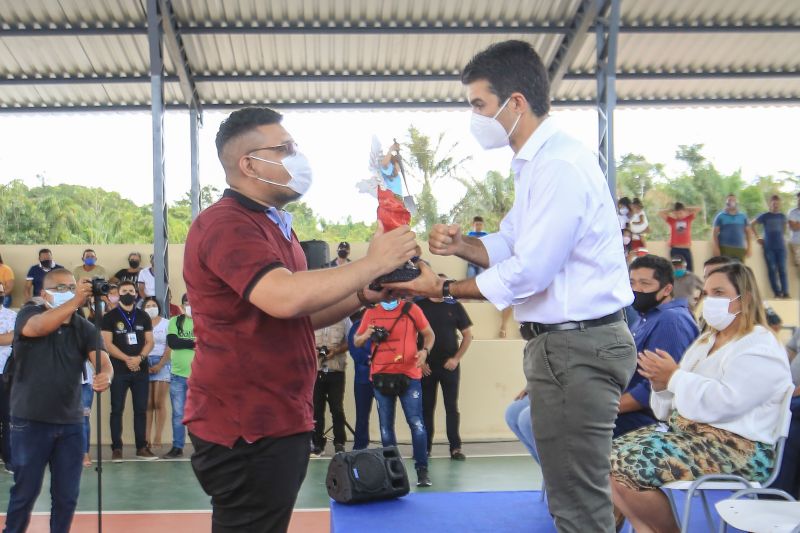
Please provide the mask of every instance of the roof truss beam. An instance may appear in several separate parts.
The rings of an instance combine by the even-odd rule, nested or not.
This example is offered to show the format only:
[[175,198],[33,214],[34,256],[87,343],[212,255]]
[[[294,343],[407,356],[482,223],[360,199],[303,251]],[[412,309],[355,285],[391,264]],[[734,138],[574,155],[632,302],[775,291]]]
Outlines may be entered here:
[[[176,26],[182,35],[255,35],[259,34],[280,35],[334,35],[417,34],[467,35],[478,34],[567,34],[571,28],[566,24],[549,24],[490,25],[465,23],[443,24],[414,24],[389,22],[378,24],[340,24],[321,25],[291,24],[278,25],[262,24],[213,24],[201,25],[184,24]],[[800,33],[800,23],[716,23],[710,24],[672,23],[651,23],[621,24],[619,32],[635,34],[684,33]],[[62,25],[53,23],[40,25],[0,24],[0,37],[59,37],[147,35],[147,25],[140,22],[127,25],[104,24],[96,25]],[[592,25],[588,31],[596,29]]]
[[186,105],[198,112],[198,119],[202,124],[202,110],[193,75],[186,53],[181,34],[179,31],[172,6],[171,0],[158,0],[158,7],[161,14],[161,24],[163,32],[163,43],[176,67],[178,79]]
[[596,22],[599,6],[597,0],[583,0],[578,6],[568,32],[564,36],[560,45],[548,68],[548,75],[550,83],[550,95],[555,95],[560,83],[582,48],[589,34],[589,30]]

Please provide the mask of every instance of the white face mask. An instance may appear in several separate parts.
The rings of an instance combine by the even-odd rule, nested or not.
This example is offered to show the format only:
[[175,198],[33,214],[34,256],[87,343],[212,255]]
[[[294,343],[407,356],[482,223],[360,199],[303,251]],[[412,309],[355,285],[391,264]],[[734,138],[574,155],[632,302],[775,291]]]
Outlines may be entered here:
[[629,213],[629,209],[626,207],[622,207],[619,209],[619,213],[622,215],[626,215]]
[[184,308],[186,316],[190,318],[192,317],[192,309],[190,305],[186,305]]
[[158,308],[156,307],[150,307],[145,309],[145,311],[150,317],[152,319],[156,318],[158,315]]
[[291,178],[289,182],[285,184],[265,179],[259,177],[253,178],[266,183],[289,188],[302,196],[309,190],[312,182],[312,172],[310,164],[307,158],[300,151],[286,157],[281,162],[277,162],[251,155],[246,156],[260,161],[284,167]]
[[45,292],[53,298],[53,304],[48,303],[52,308],[56,308],[68,302],[74,297],[74,293],[70,291],[66,292],[59,292],[48,290]]
[[723,331],[733,322],[739,313],[729,313],[729,304],[739,298],[730,299],[718,297],[707,297],[704,302],[702,315],[707,324],[718,331]]
[[485,150],[509,146],[509,137],[515,130],[522,115],[518,115],[517,119],[509,132],[507,132],[501,123],[496,118],[506,106],[510,100],[510,96],[504,103],[493,117],[484,116],[471,111],[471,122],[470,129],[472,134]]
[[629,236],[624,236],[623,238],[623,242],[625,246],[629,245],[631,241],[631,237]]

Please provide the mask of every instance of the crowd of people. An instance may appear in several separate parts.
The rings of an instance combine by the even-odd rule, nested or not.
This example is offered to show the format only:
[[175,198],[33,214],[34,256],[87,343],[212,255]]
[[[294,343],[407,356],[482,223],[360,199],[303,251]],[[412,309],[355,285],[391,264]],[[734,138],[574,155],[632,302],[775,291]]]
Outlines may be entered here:
[[[344,372],[348,350],[355,364],[356,450],[369,445],[368,415],[376,400],[383,446],[396,445],[395,414],[398,399],[410,429],[418,487],[432,486],[428,469],[437,392],[442,390],[451,460],[464,461],[457,404],[461,362],[471,343],[471,320],[458,300],[485,300],[504,313],[503,328],[512,307],[525,343],[523,365],[526,387],[506,410],[507,423],[541,465],[550,512],[558,532],[612,531],[626,517],[638,532],[678,530],[661,486],[673,480],[694,479],[706,473],[735,473],[762,482],[776,466],[775,446],[788,397],[797,394],[799,332],[791,339],[789,357],[775,336],[752,272],[744,263],[760,223],[774,296],[788,297],[788,286],[779,266],[787,221],[774,197],[768,212],[749,222],[732,194],[713,224],[714,257],[705,263],[702,278],[692,272],[691,225],[698,208],[681,205],[659,213],[671,227],[669,259],[646,253],[647,218],[641,200],[620,199],[616,209],[594,154],[549,119],[549,81],[544,63],[528,43],[508,40],[479,52],[462,71],[471,112],[471,131],[483,149],[512,147],[516,200],[496,232],[485,234],[479,217],[468,235],[456,224],[434,224],[427,245],[432,255],[459,257],[471,265],[468,277],[455,281],[417,260],[418,278],[375,287],[370,283],[421,255],[411,227],[378,228],[363,259],[349,260],[349,243],[341,242],[329,267],[310,270],[285,206],[310,190],[312,168],[274,110],[250,107],[233,112],[220,126],[215,145],[230,189],[195,219],[186,239],[183,274],[187,289],[180,309],[162,309],[155,296],[153,271],[143,272],[140,253],[131,253],[94,317],[90,278],[104,272],[93,250],[86,250],[74,273],[60,266],[45,248],[26,277],[26,300],[15,317],[5,305],[0,313],[0,356],[7,358],[2,381],[9,402],[0,450],[14,477],[5,530],[25,531],[48,464],[51,468],[52,528],[67,532],[77,503],[82,457],[88,460],[88,413],[93,393],[110,389],[112,460],[122,460],[122,411],[131,389],[136,458],[150,461],[163,435],[166,388],[172,400],[173,445],[163,458],[181,457],[187,430],[194,449],[190,463],[201,488],[211,497],[214,532],[286,531],[311,455],[322,455],[326,444],[325,407],[331,411],[334,452],[345,451]],[[792,424],[780,481],[796,494],[800,425]],[[390,183],[399,183],[394,159],[383,160]],[[800,234],[800,212],[791,212],[787,226]],[[99,341],[90,319],[101,323]]]

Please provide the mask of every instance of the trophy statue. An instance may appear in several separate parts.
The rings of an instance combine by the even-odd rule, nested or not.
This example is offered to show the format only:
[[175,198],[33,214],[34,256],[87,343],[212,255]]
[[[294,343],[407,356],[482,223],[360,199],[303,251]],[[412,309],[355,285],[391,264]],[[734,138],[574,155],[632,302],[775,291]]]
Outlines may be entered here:
[[[412,197],[409,193],[401,157],[399,153],[399,145],[396,140],[387,154],[383,154],[379,140],[373,135],[370,163],[371,178],[364,180],[357,185],[360,192],[369,193],[378,199],[377,217],[383,225],[385,231],[390,231],[402,225],[409,224],[412,213],[416,213],[416,206]],[[368,287],[373,290],[381,290],[384,283],[411,281],[420,275],[420,270],[415,264],[419,257],[414,257],[405,264],[391,272],[377,278]],[[405,187],[406,195],[403,194],[403,184]]]

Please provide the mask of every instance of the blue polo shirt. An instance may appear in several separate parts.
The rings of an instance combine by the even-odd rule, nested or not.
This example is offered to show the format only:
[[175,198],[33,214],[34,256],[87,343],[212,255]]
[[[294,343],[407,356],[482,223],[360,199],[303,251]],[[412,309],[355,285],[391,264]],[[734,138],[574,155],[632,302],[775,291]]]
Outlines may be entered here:
[[765,212],[757,217],[756,222],[762,224],[764,229],[764,248],[775,250],[781,250],[785,248],[784,237],[784,232],[787,221],[786,216],[782,213]]
[[[637,353],[646,350],[654,351],[658,349],[666,351],[678,362],[699,333],[697,325],[688,308],[687,299],[680,298],[660,305],[643,314],[639,314],[640,320],[630,329],[635,341]],[[643,406],[649,409],[651,387],[649,381],[636,371],[625,391],[629,393]]]
[[746,248],[746,228],[748,224],[748,220],[746,214],[739,212],[732,215],[723,210],[715,217],[714,226],[720,228],[719,239],[719,245],[736,248]]

